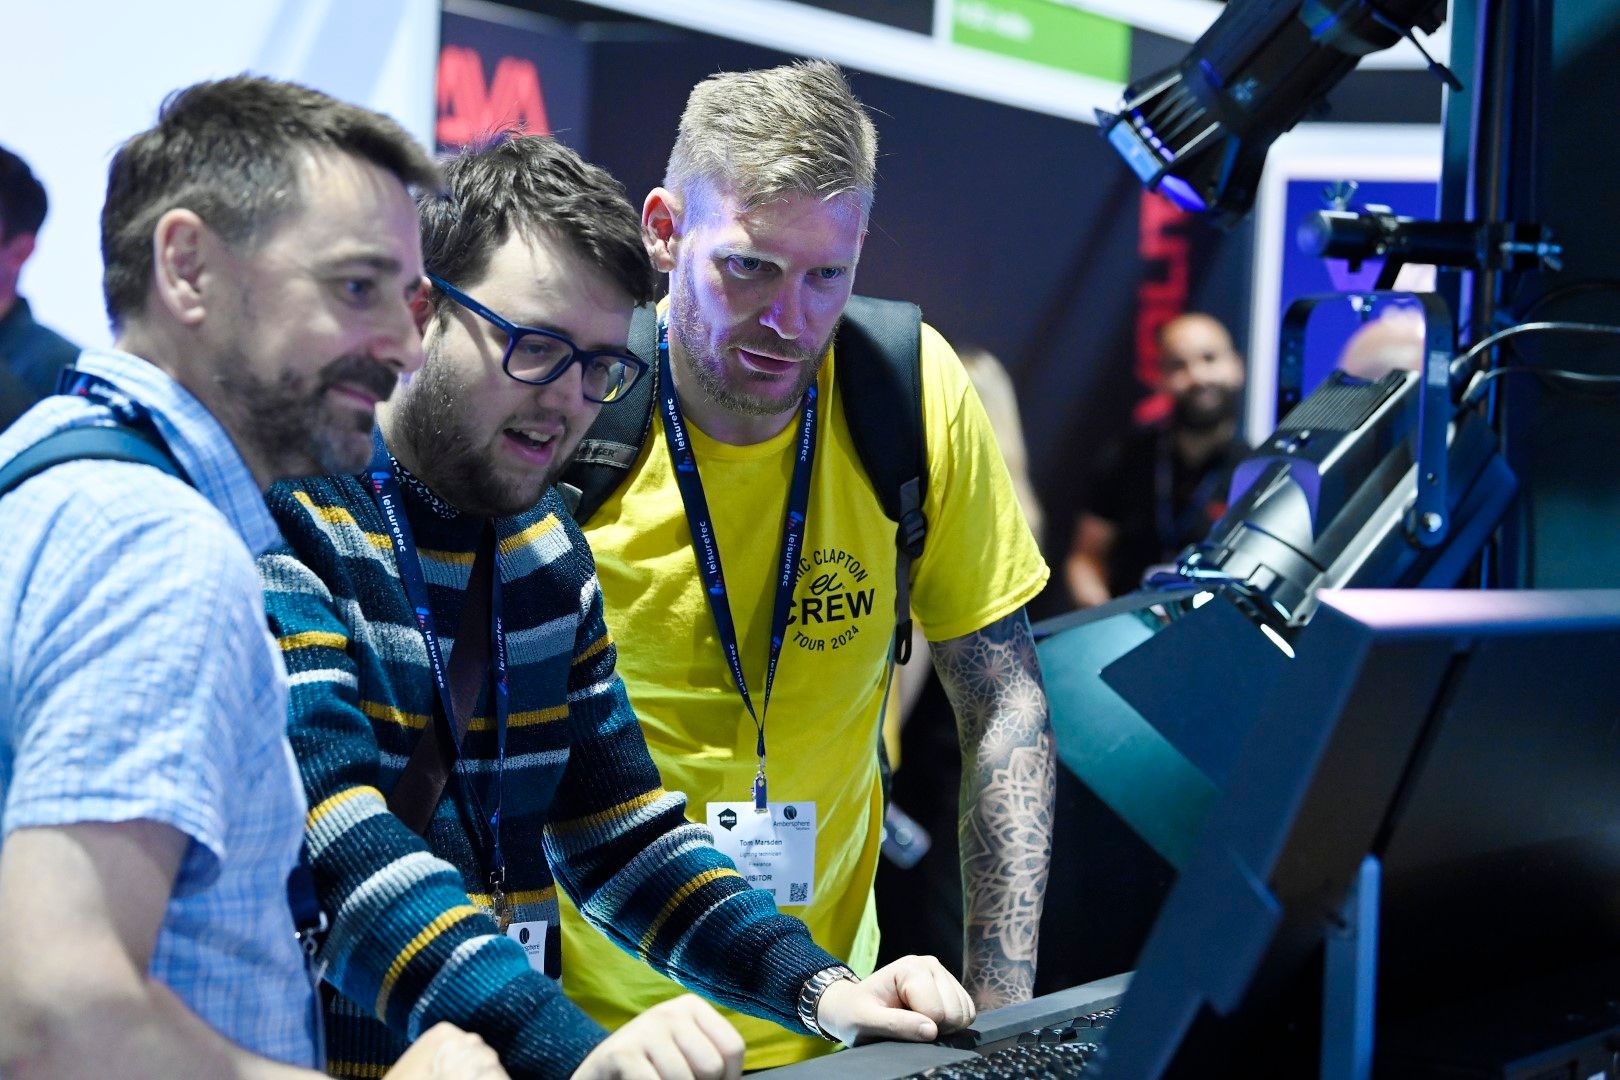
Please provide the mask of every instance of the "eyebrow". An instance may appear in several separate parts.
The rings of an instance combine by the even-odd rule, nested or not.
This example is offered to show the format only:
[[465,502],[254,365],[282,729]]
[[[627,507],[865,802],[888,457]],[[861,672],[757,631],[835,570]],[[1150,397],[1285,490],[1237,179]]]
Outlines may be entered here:
[[[718,249],[718,258],[744,257],[756,259],[779,269],[783,268],[783,261],[743,245],[727,245]],[[842,269],[848,269],[854,266],[856,259],[815,263],[812,268],[828,267]]]
[[323,260],[324,265],[333,270],[361,266],[386,274],[398,275],[404,268],[400,260],[391,256],[378,253],[353,253],[340,255]]

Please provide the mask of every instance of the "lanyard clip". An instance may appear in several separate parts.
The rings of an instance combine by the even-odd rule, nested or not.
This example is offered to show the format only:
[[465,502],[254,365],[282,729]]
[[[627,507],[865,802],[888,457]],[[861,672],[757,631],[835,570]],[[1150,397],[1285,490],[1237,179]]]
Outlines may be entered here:
[[752,791],[755,813],[768,813],[767,783],[763,757],[761,759],[753,783]]
[[505,876],[504,867],[498,867],[490,873],[491,897],[492,912],[500,932],[504,934],[512,922],[512,914],[507,905],[504,887]]

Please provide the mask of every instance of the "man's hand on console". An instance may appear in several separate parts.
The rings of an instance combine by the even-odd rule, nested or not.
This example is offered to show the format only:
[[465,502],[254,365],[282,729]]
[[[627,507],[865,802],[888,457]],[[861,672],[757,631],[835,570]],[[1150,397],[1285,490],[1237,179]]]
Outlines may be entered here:
[[741,1035],[709,1003],[689,994],[660,1003],[640,1014],[599,1043],[573,1074],[572,1080],[739,1080],[745,1046]]
[[387,1080],[507,1080],[508,1075],[501,1066],[496,1053],[476,1034],[463,1031],[448,1022],[440,1022],[418,1038],[386,1074]]
[[816,1012],[817,1023],[828,1035],[850,1045],[885,1039],[904,1041],[932,1041],[941,1034],[966,1027],[975,1018],[975,1007],[963,986],[933,956],[906,956],[874,972],[869,978],[859,981],[844,979],[825,987]]

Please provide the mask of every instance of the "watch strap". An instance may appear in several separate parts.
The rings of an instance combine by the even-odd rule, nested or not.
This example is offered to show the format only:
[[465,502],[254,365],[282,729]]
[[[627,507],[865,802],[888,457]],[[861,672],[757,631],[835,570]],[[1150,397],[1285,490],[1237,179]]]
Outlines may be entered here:
[[833,965],[818,971],[809,977],[801,987],[797,1004],[798,1018],[805,1028],[818,1037],[832,1041],[838,1040],[823,1030],[817,1021],[817,1014],[821,998],[828,987],[837,982],[845,980],[859,982],[859,977],[845,965]]

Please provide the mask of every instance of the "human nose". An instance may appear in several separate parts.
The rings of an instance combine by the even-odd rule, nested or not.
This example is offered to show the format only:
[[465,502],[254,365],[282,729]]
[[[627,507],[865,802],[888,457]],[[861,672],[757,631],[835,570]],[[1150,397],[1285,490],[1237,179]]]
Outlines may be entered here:
[[765,310],[760,321],[784,340],[795,340],[805,332],[806,326],[805,308],[799,285],[796,281],[787,281],[777,290],[772,302]]
[[409,298],[402,297],[390,305],[379,327],[372,349],[373,358],[386,364],[400,374],[412,374],[422,366],[425,356],[421,333],[418,329]]

